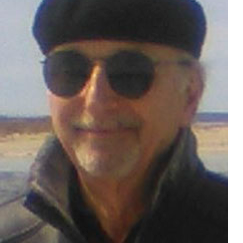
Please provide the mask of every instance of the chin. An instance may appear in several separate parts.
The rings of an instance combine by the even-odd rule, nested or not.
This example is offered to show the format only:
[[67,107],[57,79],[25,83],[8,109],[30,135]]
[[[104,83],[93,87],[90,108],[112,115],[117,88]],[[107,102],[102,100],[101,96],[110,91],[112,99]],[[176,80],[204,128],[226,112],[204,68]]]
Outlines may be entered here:
[[92,177],[112,179],[119,179],[124,178],[132,174],[135,169],[137,164],[139,161],[139,149],[137,145],[135,148],[129,150],[122,153],[119,153],[115,150],[107,152],[103,152],[103,153],[86,149],[82,147],[74,150],[75,158],[75,165],[78,170]]

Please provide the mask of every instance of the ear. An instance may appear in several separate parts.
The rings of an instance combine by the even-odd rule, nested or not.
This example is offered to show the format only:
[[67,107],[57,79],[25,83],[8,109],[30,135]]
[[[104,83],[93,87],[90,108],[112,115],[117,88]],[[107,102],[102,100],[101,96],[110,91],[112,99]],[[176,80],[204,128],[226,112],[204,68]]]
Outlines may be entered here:
[[204,73],[201,66],[200,67],[199,64],[195,67],[194,67],[189,77],[190,78],[189,82],[185,91],[186,100],[185,104],[183,117],[181,126],[184,127],[189,126],[193,119],[197,110],[199,103],[203,93],[204,87]]

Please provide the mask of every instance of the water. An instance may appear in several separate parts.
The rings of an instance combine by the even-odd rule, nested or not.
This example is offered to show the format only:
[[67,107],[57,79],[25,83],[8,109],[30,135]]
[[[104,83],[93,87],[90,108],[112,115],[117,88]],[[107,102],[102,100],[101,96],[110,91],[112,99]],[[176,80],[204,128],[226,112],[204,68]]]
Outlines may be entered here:
[[[200,156],[204,162],[205,166],[209,169],[218,172],[222,173],[226,175],[228,174],[228,155],[227,151],[222,153],[213,153],[203,154]],[[5,157],[0,158],[0,171],[9,172],[7,171],[20,172],[28,172],[32,163],[33,163],[34,159],[33,157],[29,156],[30,157],[10,158],[3,158]]]

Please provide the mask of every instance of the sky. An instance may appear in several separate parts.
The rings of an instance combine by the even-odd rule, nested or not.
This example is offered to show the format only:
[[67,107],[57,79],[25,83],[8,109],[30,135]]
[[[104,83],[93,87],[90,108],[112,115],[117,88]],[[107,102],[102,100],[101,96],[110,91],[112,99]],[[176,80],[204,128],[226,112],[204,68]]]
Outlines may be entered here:
[[[41,0],[1,0],[0,17],[0,111],[0,115],[17,116],[40,116],[49,114],[48,104],[46,98],[46,89],[43,81],[42,72],[42,67],[40,63],[44,58],[39,49],[32,35],[31,29],[33,21],[34,14]],[[228,13],[227,0],[198,0],[203,6],[207,17],[208,27],[208,31],[201,59],[201,61],[206,71],[206,89],[199,110],[205,112],[228,112]]]

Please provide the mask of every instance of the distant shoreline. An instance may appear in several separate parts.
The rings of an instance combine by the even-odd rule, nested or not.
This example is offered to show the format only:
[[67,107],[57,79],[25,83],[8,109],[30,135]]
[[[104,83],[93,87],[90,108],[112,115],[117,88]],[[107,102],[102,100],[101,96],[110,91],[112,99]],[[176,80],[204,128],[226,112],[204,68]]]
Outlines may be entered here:
[[[198,122],[228,122],[228,112],[200,112],[195,115],[195,121]],[[35,115],[37,116],[31,115],[1,115],[0,113],[0,122],[4,121],[19,120],[49,120],[51,116],[47,115]]]
[[219,123],[228,123],[228,113],[224,112],[203,112],[201,113],[197,113],[195,117],[195,122],[210,122],[214,123],[212,122]]
[[[26,134],[52,132],[52,129],[51,120],[50,116],[23,117],[19,116],[6,116],[0,115],[0,136],[4,136],[18,133],[19,134]],[[204,113],[199,113],[195,116],[194,120],[193,125],[201,124],[203,123],[208,124],[211,126],[215,125],[216,126],[220,126],[221,123],[225,127],[228,123],[228,113],[208,112],[202,112]]]

